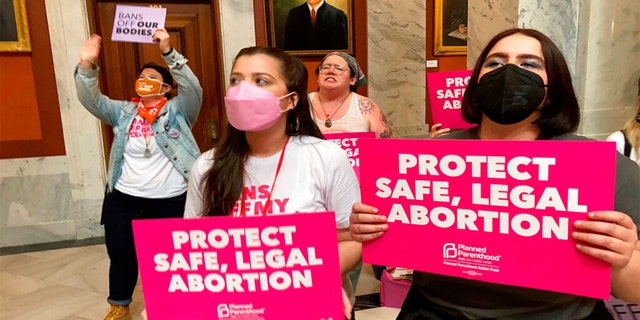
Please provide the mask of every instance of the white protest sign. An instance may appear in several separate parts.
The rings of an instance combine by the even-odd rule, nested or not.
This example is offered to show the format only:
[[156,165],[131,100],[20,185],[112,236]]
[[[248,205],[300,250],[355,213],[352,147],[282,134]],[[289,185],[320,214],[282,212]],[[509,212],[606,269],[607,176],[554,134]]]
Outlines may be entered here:
[[152,34],[159,28],[164,28],[166,13],[166,8],[156,8],[137,6],[117,5],[114,20],[111,41],[117,41],[143,43],[153,43]]

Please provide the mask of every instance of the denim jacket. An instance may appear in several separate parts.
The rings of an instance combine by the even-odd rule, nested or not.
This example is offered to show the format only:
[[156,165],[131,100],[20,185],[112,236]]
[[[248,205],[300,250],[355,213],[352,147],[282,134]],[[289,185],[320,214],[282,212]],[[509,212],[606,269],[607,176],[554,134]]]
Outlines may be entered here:
[[[198,79],[187,65],[187,59],[173,48],[169,53],[162,55],[178,87],[178,95],[167,101],[152,126],[157,144],[176,169],[187,179],[195,159],[201,154],[191,130],[201,109],[203,91]],[[124,150],[129,138],[128,131],[137,113],[137,103],[130,101],[113,100],[101,93],[98,78],[99,69],[95,64],[93,70],[88,70],[78,65],[75,70],[75,79],[78,98],[83,106],[92,114],[99,119],[112,127],[114,136],[111,148],[108,168],[107,187],[108,192],[112,191],[121,174],[124,160]]]

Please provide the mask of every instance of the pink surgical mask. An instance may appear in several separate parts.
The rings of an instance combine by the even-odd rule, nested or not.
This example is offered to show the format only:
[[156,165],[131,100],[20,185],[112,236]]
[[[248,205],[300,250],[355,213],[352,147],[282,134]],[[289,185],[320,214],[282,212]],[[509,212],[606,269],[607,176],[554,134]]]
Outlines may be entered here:
[[295,93],[294,91],[278,99],[272,92],[249,83],[245,81],[241,81],[238,85],[229,88],[225,100],[225,106],[229,123],[235,128],[241,131],[254,132],[265,130],[273,125],[278,119],[282,113],[293,108],[281,110],[280,105],[281,100]]

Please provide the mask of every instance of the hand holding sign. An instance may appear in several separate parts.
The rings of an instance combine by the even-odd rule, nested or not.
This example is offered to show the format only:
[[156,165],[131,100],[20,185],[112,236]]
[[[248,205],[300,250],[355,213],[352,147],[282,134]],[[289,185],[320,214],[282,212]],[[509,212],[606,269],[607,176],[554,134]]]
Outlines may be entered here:
[[442,128],[442,123],[437,123],[433,125],[432,125],[430,129],[430,133],[432,138],[433,138],[448,134],[451,130],[450,128]]
[[388,230],[387,217],[379,214],[377,208],[361,203],[355,203],[352,209],[352,213],[350,217],[350,234],[353,239],[359,242],[363,242],[375,239],[383,235],[386,230]]
[[580,241],[577,245],[577,249],[596,258],[602,259],[612,265],[613,272],[627,266],[631,260],[635,249],[638,243],[637,228],[631,217],[621,212],[615,211],[595,211],[588,214],[589,220],[578,220],[573,224],[578,230],[572,234],[574,239]]
[[162,28],[159,28],[153,33],[152,38],[154,42],[158,43],[159,47],[161,50],[163,54],[167,54],[171,49],[172,47],[170,43],[170,36],[166,29]]

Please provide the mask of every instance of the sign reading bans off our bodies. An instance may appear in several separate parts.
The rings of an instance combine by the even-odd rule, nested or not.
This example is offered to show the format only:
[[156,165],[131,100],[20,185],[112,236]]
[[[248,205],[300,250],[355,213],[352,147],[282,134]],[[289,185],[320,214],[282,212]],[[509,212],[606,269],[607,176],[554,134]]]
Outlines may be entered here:
[[[198,219],[176,219],[134,220],[133,224],[137,254],[146,307],[150,319],[250,319],[254,320],[287,319],[293,314],[309,316],[309,319],[343,319],[340,270],[336,240],[335,213],[329,212],[304,214],[293,214],[253,217],[210,217]],[[309,301],[315,301],[322,296],[322,303],[316,308],[308,308]]]
[[157,8],[137,6],[117,5],[116,8],[113,27],[111,41],[117,41],[143,43],[153,43],[152,34],[159,28],[164,28],[166,13],[166,8]]
[[366,139],[359,142],[361,154],[360,181],[363,202],[379,208],[381,214],[388,215],[389,229],[382,237],[363,246],[363,260],[368,263],[399,266],[434,273],[489,282],[554,291],[603,299],[608,299],[610,290],[610,265],[578,251],[571,236],[574,221],[587,219],[587,212],[613,209],[615,182],[615,144],[591,141],[501,141],[461,140],[404,140]]

